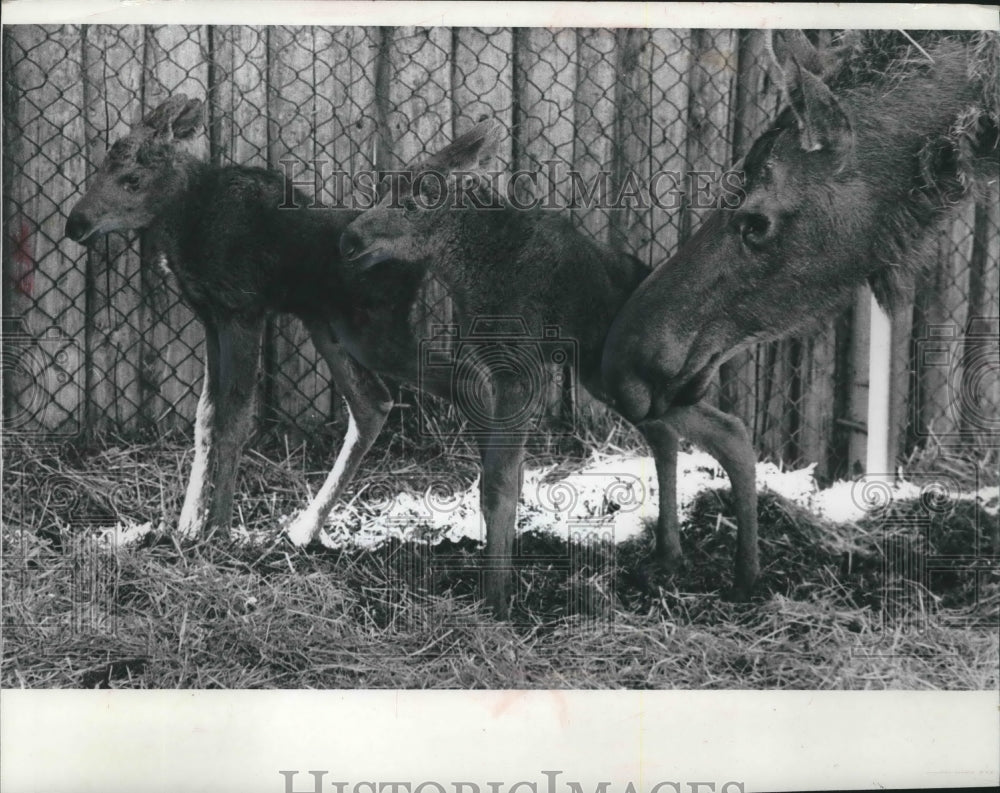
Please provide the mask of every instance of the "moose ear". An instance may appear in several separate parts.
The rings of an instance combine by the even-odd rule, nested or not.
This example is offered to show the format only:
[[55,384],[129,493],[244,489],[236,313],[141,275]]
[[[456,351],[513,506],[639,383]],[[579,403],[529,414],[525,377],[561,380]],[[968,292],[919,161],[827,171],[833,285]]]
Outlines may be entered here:
[[769,40],[772,57],[780,73],[782,87],[798,123],[801,147],[806,151],[830,150],[845,153],[853,139],[850,121],[824,80],[823,75],[833,70],[835,62],[815,48],[802,31],[777,31]]
[[485,169],[495,156],[502,136],[503,127],[498,121],[490,119],[479,123],[469,131],[424,161],[420,166],[425,170],[438,170],[443,172],[460,171],[475,171]]
[[150,112],[142,120],[141,125],[152,130],[159,136],[170,137],[172,133],[172,125],[174,120],[183,112],[189,101],[187,96],[182,93],[171,96]]
[[798,119],[801,146],[804,151],[830,150],[836,152],[845,152],[849,147],[853,138],[850,120],[829,88],[820,77],[793,60],[794,68],[801,97],[801,103],[795,108]]
[[187,102],[185,106],[171,124],[173,135],[176,139],[188,139],[195,135],[204,125],[204,102],[198,98]]
[[773,59],[783,71],[792,61],[816,75],[822,75],[824,71],[823,57],[801,30],[779,30],[771,34],[770,45]]

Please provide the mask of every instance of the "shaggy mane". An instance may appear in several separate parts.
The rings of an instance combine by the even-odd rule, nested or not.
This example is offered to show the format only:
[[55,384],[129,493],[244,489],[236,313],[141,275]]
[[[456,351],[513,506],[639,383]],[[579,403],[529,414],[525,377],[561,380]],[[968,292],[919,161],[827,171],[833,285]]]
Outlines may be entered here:
[[906,83],[932,76],[936,70],[966,69],[972,100],[955,115],[946,133],[929,137],[917,153],[913,187],[909,201],[900,203],[898,210],[885,219],[886,235],[875,251],[878,267],[868,279],[878,301],[890,311],[910,300],[915,276],[925,264],[937,238],[933,232],[947,215],[947,209],[971,197],[980,199],[989,194],[1000,170],[1000,38],[996,32],[900,31],[846,31],[826,54],[824,80],[837,97],[887,97]]

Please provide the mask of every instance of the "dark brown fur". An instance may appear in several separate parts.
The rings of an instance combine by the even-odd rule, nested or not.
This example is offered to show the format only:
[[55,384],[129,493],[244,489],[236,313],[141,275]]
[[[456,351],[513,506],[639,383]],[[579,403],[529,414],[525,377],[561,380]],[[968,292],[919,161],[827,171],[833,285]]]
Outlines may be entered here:
[[356,362],[344,345],[378,363],[390,346],[398,357],[417,358],[417,340],[408,322],[409,310],[420,287],[421,274],[410,271],[373,291],[344,279],[339,263],[338,243],[341,232],[357,213],[306,208],[309,203],[299,195],[299,209],[283,209],[285,184],[281,174],[255,168],[210,166],[184,153],[175,141],[191,137],[201,125],[201,102],[178,95],[167,100],[110,149],[109,156],[68,218],[67,236],[83,242],[110,231],[143,230],[146,250],[168,267],[206,330],[206,372],[195,424],[195,459],[179,523],[179,533],[192,537],[229,529],[236,472],[241,451],[252,427],[262,336],[266,316],[277,311],[301,317],[329,366],[337,392],[347,400],[351,423],[337,462],[318,496],[287,530],[294,541],[304,544],[315,538],[329,512],[381,428],[391,404],[389,393],[377,376]]

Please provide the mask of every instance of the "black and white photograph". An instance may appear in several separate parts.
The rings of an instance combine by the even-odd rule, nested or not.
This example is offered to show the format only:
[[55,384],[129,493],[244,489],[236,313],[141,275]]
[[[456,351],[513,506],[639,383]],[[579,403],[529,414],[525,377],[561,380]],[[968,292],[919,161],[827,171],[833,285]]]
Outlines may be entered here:
[[[938,8],[932,25],[902,9],[857,25],[847,11],[768,20],[769,6],[729,7],[699,26],[666,4],[245,3],[246,15],[210,13],[210,4],[159,3],[158,20],[69,13],[3,26],[2,688],[9,697],[92,691],[341,692],[361,709],[364,698],[429,690],[498,692],[495,715],[520,707],[514,690],[602,716],[596,702],[633,703],[634,692],[853,692],[840,733],[874,729],[856,692],[965,692],[939,706],[960,721],[962,702],[994,710],[1000,685],[1000,38],[995,7]],[[608,771],[612,784],[556,763],[519,767],[498,783],[471,770],[407,781],[406,793],[779,790],[772,778],[742,776],[724,764],[700,781]],[[258,789],[378,793],[405,771],[287,760]],[[977,731],[962,750],[982,764],[946,784],[997,784],[999,726]],[[8,776],[10,792],[78,789]],[[836,777],[790,776],[789,787],[829,787]],[[170,6],[204,6],[205,20],[169,17]],[[227,790],[195,779],[149,790]],[[351,732],[346,716],[317,729]],[[525,739],[542,723],[522,712]]]

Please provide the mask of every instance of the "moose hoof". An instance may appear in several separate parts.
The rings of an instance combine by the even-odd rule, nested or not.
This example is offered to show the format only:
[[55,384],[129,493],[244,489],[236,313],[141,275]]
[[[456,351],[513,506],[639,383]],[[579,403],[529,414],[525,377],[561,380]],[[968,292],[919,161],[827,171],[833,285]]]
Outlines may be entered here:
[[754,594],[756,585],[759,580],[760,571],[759,564],[753,559],[749,563],[737,560],[733,586],[723,593],[723,599],[732,602],[747,602],[751,600]]
[[742,580],[738,577],[731,587],[723,592],[722,597],[726,602],[741,603],[749,602],[753,598],[755,580]]
[[723,601],[734,603],[745,603],[751,600],[752,594],[750,590],[745,587],[736,585],[724,590],[721,597]]
[[641,580],[648,586],[652,587],[672,584],[676,578],[683,574],[687,567],[685,558],[679,555],[675,556],[663,556],[655,555],[648,558],[641,564],[638,572]]
[[319,536],[320,528],[317,521],[310,516],[302,515],[286,527],[285,534],[288,540],[296,547],[304,548],[313,542]]
[[651,565],[662,571],[672,574],[679,574],[684,572],[687,568],[687,559],[681,554],[673,555],[653,555],[649,560]]
[[487,598],[486,602],[495,619],[499,621],[503,621],[509,619],[510,609],[509,599],[505,596],[500,599],[495,599],[491,597]]
[[488,581],[485,594],[485,604],[493,614],[494,618],[498,620],[504,620],[508,619],[510,612],[510,592],[506,581]]
[[182,517],[178,524],[174,534],[180,541],[194,542],[207,535],[206,526],[203,521],[193,520],[186,520]]
[[740,582],[738,581],[729,588],[723,592],[722,597],[724,601],[736,603],[744,603],[748,602],[752,599],[754,592],[754,582]]

